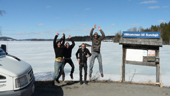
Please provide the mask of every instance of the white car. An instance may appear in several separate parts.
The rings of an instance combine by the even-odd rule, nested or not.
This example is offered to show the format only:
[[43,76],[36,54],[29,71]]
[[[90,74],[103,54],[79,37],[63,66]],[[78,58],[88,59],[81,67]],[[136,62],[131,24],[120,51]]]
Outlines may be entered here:
[[33,71],[31,65],[25,62],[14,56],[10,55],[6,52],[6,47],[5,45],[1,45],[0,50],[0,96],[31,96],[33,94],[34,90],[34,76]]

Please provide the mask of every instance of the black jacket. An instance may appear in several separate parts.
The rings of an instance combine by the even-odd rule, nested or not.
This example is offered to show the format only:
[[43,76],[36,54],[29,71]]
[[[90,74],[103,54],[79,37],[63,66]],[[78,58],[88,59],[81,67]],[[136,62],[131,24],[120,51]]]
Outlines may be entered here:
[[87,57],[86,56],[87,54],[91,56],[91,54],[87,48],[85,48],[83,52],[82,48],[79,48],[77,52],[76,53],[76,58],[79,59],[80,59],[80,63],[86,63],[87,61]]
[[[53,41],[53,46],[55,54],[55,58],[59,57],[63,57],[64,50],[65,36],[64,36],[63,40],[62,38],[58,41],[56,42],[58,36],[56,35]],[[57,42],[62,42],[61,45],[60,49],[59,47],[58,49]]]
[[70,58],[72,53],[72,50],[75,45],[75,43],[72,39],[72,38],[69,39],[72,41],[72,45],[69,46],[69,48],[66,48],[65,46],[64,51],[64,57],[66,58]]

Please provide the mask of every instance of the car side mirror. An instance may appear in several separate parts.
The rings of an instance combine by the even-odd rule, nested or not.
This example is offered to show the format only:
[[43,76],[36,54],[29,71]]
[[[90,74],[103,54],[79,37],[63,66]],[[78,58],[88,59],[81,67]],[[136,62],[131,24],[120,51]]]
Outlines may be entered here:
[[1,47],[5,52],[7,55],[6,45],[2,44]]

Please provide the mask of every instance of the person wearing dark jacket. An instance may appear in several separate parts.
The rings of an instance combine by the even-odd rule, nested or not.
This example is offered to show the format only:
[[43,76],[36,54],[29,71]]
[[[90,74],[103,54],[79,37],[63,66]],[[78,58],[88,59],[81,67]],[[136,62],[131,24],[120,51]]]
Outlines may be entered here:
[[91,30],[90,34],[90,38],[92,41],[92,56],[90,62],[90,72],[89,76],[91,79],[91,75],[93,70],[94,61],[96,57],[97,58],[99,63],[99,70],[101,74],[101,77],[103,77],[103,71],[102,60],[101,51],[100,53],[101,42],[105,37],[105,35],[101,28],[99,26],[98,29],[102,35],[102,36],[99,37],[98,33],[96,32],[95,32],[93,37],[93,32],[96,27],[96,25],[94,25],[94,26]]
[[79,48],[78,51],[76,53],[76,57],[79,63],[80,77],[80,84],[83,84],[82,79],[82,69],[84,66],[84,80],[85,84],[87,84],[87,80],[86,82],[87,76],[87,58],[91,56],[91,54],[87,48],[86,49],[84,42],[81,46],[80,50]]
[[[65,44],[64,53],[64,67],[66,63],[69,63],[71,67],[71,71],[70,76],[72,80],[73,78],[74,66],[74,62],[73,64],[71,57],[73,47],[74,49],[75,43],[72,39],[70,35],[69,34],[69,39],[72,43],[72,45],[68,45],[70,44],[68,43]],[[65,78],[65,74],[63,69],[63,82]]]
[[63,68],[64,66],[63,62],[64,48],[65,39],[65,35],[63,32],[63,37],[58,41],[56,43],[57,38],[59,34],[60,33],[57,33],[53,41],[53,46],[55,54],[55,58],[54,69],[54,76],[53,74],[54,84],[55,84],[57,83],[55,82],[60,83],[59,80],[60,77],[63,72]]

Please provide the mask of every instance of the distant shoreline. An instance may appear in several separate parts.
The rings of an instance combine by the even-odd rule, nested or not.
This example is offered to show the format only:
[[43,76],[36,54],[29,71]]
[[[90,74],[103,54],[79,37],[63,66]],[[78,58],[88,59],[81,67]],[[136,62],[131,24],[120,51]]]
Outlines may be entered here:
[[[0,41],[53,41],[53,39],[39,39],[35,38],[29,39],[14,39],[10,37],[0,37]],[[76,36],[72,37],[73,40],[76,41],[91,41],[90,36]],[[104,40],[102,40],[108,42],[109,41],[113,41],[113,40],[115,36],[106,36]],[[66,41],[69,41],[68,37],[67,39],[66,37]]]

